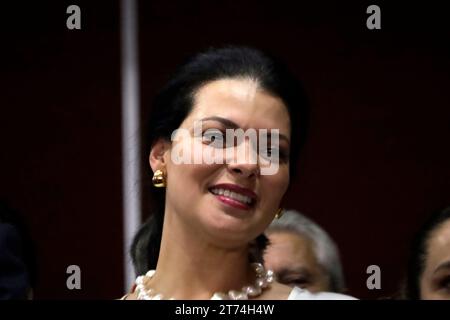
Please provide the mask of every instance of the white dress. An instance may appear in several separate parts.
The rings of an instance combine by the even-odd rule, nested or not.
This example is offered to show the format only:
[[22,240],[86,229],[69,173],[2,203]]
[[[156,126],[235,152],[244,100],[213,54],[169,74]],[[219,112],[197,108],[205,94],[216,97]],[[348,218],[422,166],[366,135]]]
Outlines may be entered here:
[[355,298],[354,297],[343,294],[338,293],[326,292],[313,293],[307,290],[299,288],[300,287],[294,287],[288,297],[288,300],[359,300]]

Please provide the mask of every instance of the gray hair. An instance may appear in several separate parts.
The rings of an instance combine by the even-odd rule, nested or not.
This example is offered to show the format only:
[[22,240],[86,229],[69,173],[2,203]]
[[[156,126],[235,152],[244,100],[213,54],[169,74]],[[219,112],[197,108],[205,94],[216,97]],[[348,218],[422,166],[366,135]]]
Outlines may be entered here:
[[318,262],[328,275],[329,278],[330,290],[334,292],[343,292],[345,288],[345,283],[338,249],[335,243],[325,230],[313,221],[295,210],[286,210],[280,219],[275,219],[264,232],[267,234],[274,232],[287,231],[307,238],[312,241],[314,247],[313,248]]

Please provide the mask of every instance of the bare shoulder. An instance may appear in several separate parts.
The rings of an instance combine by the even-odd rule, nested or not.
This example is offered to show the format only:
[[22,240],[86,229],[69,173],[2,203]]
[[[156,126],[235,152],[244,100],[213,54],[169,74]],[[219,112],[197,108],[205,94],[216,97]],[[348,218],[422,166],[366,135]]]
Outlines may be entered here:
[[292,288],[288,286],[275,281],[271,284],[271,285],[269,289],[264,292],[259,298],[259,299],[264,300],[287,300],[292,290]]

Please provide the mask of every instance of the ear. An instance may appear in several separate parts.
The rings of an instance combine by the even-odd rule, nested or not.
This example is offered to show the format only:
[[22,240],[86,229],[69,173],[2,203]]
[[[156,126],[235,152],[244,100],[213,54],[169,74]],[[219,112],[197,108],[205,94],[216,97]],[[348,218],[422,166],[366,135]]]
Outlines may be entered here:
[[167,160],[168,152],[170,148],[171,144],[166,140],[162,138],[161,138],[157,140],[157,141],[152,147],[149,157],[149,163],[151,167],[153,172],[154,172],[159,169],[164,168],[167,164]]

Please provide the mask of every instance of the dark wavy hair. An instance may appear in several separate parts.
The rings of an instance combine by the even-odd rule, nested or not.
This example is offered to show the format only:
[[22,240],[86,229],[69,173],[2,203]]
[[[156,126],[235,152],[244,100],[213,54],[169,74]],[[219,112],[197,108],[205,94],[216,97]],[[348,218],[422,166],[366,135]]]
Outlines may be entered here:
[[420,290],[421,292],[420,280],[425,268],[428,252],[428,247],[429,241],[433,233],[437,229],[450,218],[450,206],[445,209],[434,213],[425,223],[417,233],[412,243],[408,265],[407,274],[402,296],[403,298],[413,300],[421,300]]
[[[248,78],[256,81],[262,89],[281,99],[287,107],[291,122],[291,128],[290,177],[294,176],[296,164],[300,150],[305,142],[309,119],[309,110],[307,100],[302,87],[297,79],[290,73],[285,65],[277,59],[254,48],[232,46],[218,49],[213,48],[193,56],[178,68],[167,84],[155,98],[147,127],[149,131],[145,139],[148,143],[146,147],[146,164],[148,157],[148,153],[156,141],[162,138],[170,141],[171,135],[180,125],[189,114],[193,106],[195,94],[203,85],[212,81],[229,78]],[[164,201],[165,191],[161,188],[151,188],[151,193],[153,208],[151,215],[141,227],[135,236],[131,248],[131,257],[137,274],[144,274],[147,270],[156,268],[160,248],[164,215]],[[251,247],[251,261],[262,261],[262,253],[267,243],[267,238],[262,234],[256,239]]]

